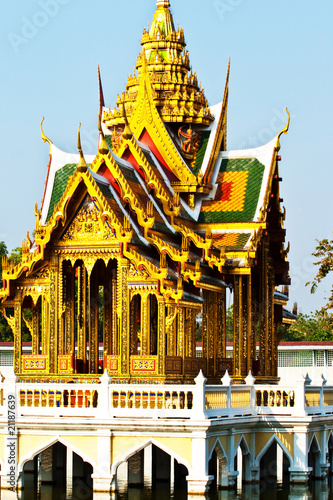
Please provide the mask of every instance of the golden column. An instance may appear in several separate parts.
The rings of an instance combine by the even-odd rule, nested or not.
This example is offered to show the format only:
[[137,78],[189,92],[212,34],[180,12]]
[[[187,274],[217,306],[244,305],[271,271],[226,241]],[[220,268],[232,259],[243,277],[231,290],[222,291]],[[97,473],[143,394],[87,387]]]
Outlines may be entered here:
[[146,293],[141,293],[141,316],[140,320],[141,326],[141,348],[140,355],[146,356],[150,354],[150,304],[149,295]]
[[113,301],[112,271],[110,264],[110,262],[105,271],[104,285],[103,302],[103,350],[104,354],[111,354],[112,348],[112,344],[113,310],[112,309]]
[[52,253],[51,257],[50,272],[50,292],[49,315],[49,340],[48,344],[49,362],[49,373],[57,373],[58,339],[58,318],[57,314],[58,308],[59,276],[59,260],[58,255]]
[[119,334],[118,327],[117,304],[117,270],[113,268],[112,273],[112,320],[111,341],[112,349],[111,354],[115,355],[119,355]]
[[158,343],[157,347],[158,359],[158,371],[159,375],[165,375],[165,357],[166,351],[165,353],[166,334],[165,311],[166,307],[165,306],[165,301],[163,297],[159,296],[157,299],[158,303]]
[[37,355],[39,354],[39,346],[40,338],[39,334],[40,328],[39,324],[40,320],[40,316],[38,308],[38,305],[34,305],[32,311],[32,354]]
[[77,286],[78,290],[77,305],[77,359],[82,362],[82,368],[85,368],[86,360],[86,313],[87,291],[87,275],[85,267],[83,263],[78,267],[78,278]]
[[234,305],[233,312],[234,310],[233,343],[233,377],[236,379],[242,379],[242,365],[244,354],[243,333],[244,335],[243,314],[243,277],[235,275],[234,278]]
[[88,289],[88,306],[89,328],[89,373],[94,374],[98,373],[98,358],[99,354],[98,345],[98,323],[99,301],[99,290],[96,273],[94,269],[88,277],[89,282]]
[[129,377],[130,373],[130,356],[129,351],[130,347],[129,330],[129,311],[130,307],[129,302],[129,296],[127,282],[129,267],[129,261],[124,258],[118,260],[117,301],[117,305],[120,329],[119,333],[120,343],[121,369],[121,375]]
[[16,374],[21,373],[21,363],[22,343],[22,339],[21,335],[22,329],[22,296],[21,292],[17,292],[15,297],[14,304],[14,323],[10,322],[13,324],[14,328],[12,328],[14,336],[14,370]]
[[222,293],[217,294],[217,315],[218,319],[217,326],[217,358],[226,358],[226,287],[220,292]]
[[75,349],[74,334],[75,294],[75,277],[74,270],[70,265],[67,269],[66,275],[64,277],[64,295],[65,293],[64,302],[65,313],[64,318],[64,354],[70,354],[74,353]]

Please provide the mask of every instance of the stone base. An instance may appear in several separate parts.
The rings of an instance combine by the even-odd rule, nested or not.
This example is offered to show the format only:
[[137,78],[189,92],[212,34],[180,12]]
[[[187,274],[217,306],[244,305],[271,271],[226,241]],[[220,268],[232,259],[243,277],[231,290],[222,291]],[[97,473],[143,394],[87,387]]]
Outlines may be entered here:
[[330,464],[328,463],[322,463],[321,465],[320,463],[321,475],[321,479],[326,479],[327,475],[328,476],[330,468]]
[[237,471],[232,471],[234,472],[229,472],[225,475],[224,475],[220,478],[219,489],[223,490],[226,489],[233,489],[235,486],[235,481],[236,481],[239,474],[239,472]]
[[111,476],[107,477],[98,477],[94,475],[92,475],[93,483],[93,490],[94,492],[105,493],[110,493],[111,489],[111,484],[112,478]]
[[304,470],[297,469],[293,468],[289,468],[290,476],[290,483],[293,484],[307,484],[310,476],[311,471],[312,473],[312,468],[308,468]]
[[204,476],[206,477],[198,478],[194,479],[190,477],[187,477],[188,491],[189,499],[190,495],[199,496],[203,496],[208,492],[210,483],[211,483],[214,478],[213,476]]

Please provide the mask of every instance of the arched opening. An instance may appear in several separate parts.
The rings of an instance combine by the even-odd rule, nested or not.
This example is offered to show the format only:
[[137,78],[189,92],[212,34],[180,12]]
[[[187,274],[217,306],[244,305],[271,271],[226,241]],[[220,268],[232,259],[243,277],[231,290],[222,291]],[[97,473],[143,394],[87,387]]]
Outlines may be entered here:
[[24,500],[40,498],[76,498],[75,492],[84,492],[84,499],[91,500],[93,496],[93,488],[92,479],[93,467],[78,455],[61,443],[57,442],[36,455],[29,461],[24,464],[22,473],[23,479],[22,483],[24,488]]
[[261,458],[260,463],[260,481],[266,484],[273,484],[275,488],[277,484],[288,484],[290,477],[289,473],[290,461],[288,457],[278,442],[274,439],[269,447]]
[[116,472],[116,483],[118,493],[125,494],[129,491],[133,496],[137,490],[144,489],[148,491],[153,490],[157,496],[159,491],[170,496],[176,491],[180,498],[186,498],[187,492],[187,479],[188,471],[186,467],[160,448],[150,443],[149,445],[132,455],[124,462],[119,465]]
[[131,299],[130,310],[130,351],[131,355],[140,355],[141,351],[141,342],[142,340],[141,335],[142,331],[141,326],[142,328],[141,321],[141,295],[136,295]]
[[247,444],[243,438],[242,438],[237,449],[235,457],[234,469],[238,472],[237,481],[237,490],[243,490],[243,484],[251,481],[250,466],[250,453]]
[[73,267],[69,261],[63,261],[63,322],[61,343],[63,348],[63,354],[70,354],[75,353],[75,373],[102,374],[104,369],[103,362],[104,354],[118,354],[118,346],[116,312],[116,296],[117,264],[115,260],[110,260],[107,264],[102,260],[98,258],[89,276],[83,261],[78,259]]
[[328,461],[330,465],[329,472],[332,476],[333,474],[333,437],[331,433],[328,442],[328,451],[327,449],[328,457]]
[[158,347],[157,343],[158,341],[158,304],[156,296],[151,294],[148,298],[149,322],[149,355],[157,355],[157,351]]
[[208,474],[214,477],[210,487],[213,490],[217,488],[220,489],[224,489],[229,488],[228,463],[227,458],[224,453],[222,448],[218,442],[213,451],[210,459],[208,463]]
[[321,469],[320,465],[321,451],[317,440],[315,436],[314,436],[311,442],[308,453],[308,467],[313,469],[312,470],[309,477],[312,479],[321,479]]

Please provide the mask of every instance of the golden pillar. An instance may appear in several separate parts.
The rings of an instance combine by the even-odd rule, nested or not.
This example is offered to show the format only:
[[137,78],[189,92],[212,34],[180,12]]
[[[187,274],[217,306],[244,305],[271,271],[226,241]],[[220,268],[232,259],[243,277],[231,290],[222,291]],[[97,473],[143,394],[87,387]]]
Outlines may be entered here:
[[244,355],[243,334],[243,277],[235,275],[234,278],[234,317],[233,324],[234,322],[233,333],[233,376],[236,378],[242,378],[242,363]]
[[112,273],[112,327],[111,342],[112,348],[111,352],[114,356],[119,354],[119,336],[118,327],[117,304],[117,270],[113,268]]
[[53,254],[51,257],[50,274],[50,292],[49,315],[49,340],[48,344],[49,362],[49,373],[57,373],[58,342],[58,318],[57,314],[58,308],[58,301],[59,279],[59,260],[57,255]]
[[21,373],[21,365],[22,343],[22,339],[21,335],[22,329],[22,296],[21,292],[17,292],[14,302],[14,327],[13,331],[14,337],[14,370],[16,374]]
[[178,317],[178,323],[177,327],[178,333],[177,352],[177,356],[181,356],[184,361],[185,356],[187,355],[186,350],[186,312],[187,312],[186,308],[181,307],[179,308]]
[[167,307],[167,315],[165,320],[166,324],[167,349],[167,356],[171,357],[176,355],[177,351],[176,340],[176,323],[178,312],[178,307],[173,305],[168,304]]
[[37,355],[39,354],[39,345],[40,339],[39,330],[40,332],[39,324],[40,316],[38,308],[38,305],[34,305],[32,311],[32,354]]
[[158,297],[158,340],[157,344],[158,362],[158,371],[159,375],[165,375],[165,356],[166,352],[165,348],[166,342],[166,335],[165,312],[166,308],[165,306],[165,302],[163,297]]
[[64,318],[64,354],[70,354],[74,353],[75,348],[74,335],[74,313],[75,297],[75,277],[74,270],[70,265],[66,271],[64,278],[64,291],[65,295],[64,300],[65,300],[64,307],[65,311]]
[[86,313],[87,291],[87,275],[85,267],[83,263],[78,267],[77,287],[78,291],[77,300],[77,358],[82,364],[82,369],[85,368],[86,362]]
[[217,294],[217,307],[218,311],[217,314],[218,318],[217,327],[217,358],[226,358],[226,289],[224,288],[221,293]]
[[207,361],[207,375],[213,376],[216,372],[217,348],[217,336],[219,319],[218,314],[218,293],[204,290],[203,295],[204,301],[202,323],[202,346],[203,356]]
[[268,272],[269,272],[268,265],[268,244],[264,241],[261,245],[260,287],[259,294],[259,347],[260,369],[261,375],[266,377],[269,373],[269,350],[270,348],[268,344],[269,318],[269,311],[268,307],[269,297]]
[[129,261],[124,258],[118,260],[117,301],[117,306],[119,318],[120,332],[119,330],[121,365],[121,372],[122,376],[130,376],[130,356],[129,351],[130,347],[129,336],[129,298],[127,282],[129,267]]
[[112,271],[111,267],[110,262],[105,271],[104,285],[103,302],[103,354],[111,354],[112,350],[112,332],[113,312],[112,308],[113,304],[113,296],[112,275]]
[[146,293],[141,295],[141,316],[140,320],[141,328],[141,348],[140,355],[146,356],[150,354],[150,324],[149,326],[150,320],[150,302],[149,297]]
[[99,355],[98,348],[98,324],[99,302],[99,288],[97,280],[96,272],[93,270],[91,274],[88,278],[89,282],[88,289],[88,304],[89,326],[89,373],[94,374],[98,373],[98,359]]

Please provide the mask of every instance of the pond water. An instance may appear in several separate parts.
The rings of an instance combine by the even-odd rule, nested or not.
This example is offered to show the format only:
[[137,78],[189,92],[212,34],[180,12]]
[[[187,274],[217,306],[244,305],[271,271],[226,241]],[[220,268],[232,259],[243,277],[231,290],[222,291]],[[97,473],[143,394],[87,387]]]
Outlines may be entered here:
[[[0,496],[1,500],[114,500],[199,500],[204,498],[199,496],[188,496],[185,491],[177,491],[171,496],[169,486],[165,483],[157,484],[153,490],[145,490],[141,488],[130,488],[119,493],[113,494],[106,494],[92,493],[91,488],[80,480],[74,483],[72,491],[66,493],[66,489],[58,486],[44,485],[37,490],[32,486],[19,493],[15,493],[2,490]],[[308,487],[302,486],[295,486],[289,485],[284,487],[277,485],[275,481],[269,481],[263,482],[257,485],[244,485],[242,491],[228,491],[224,490],[218,491],[211,491],[205,498],[205,500],[315,500],[333,500],[333,479],[329,477],[328,481],[314,481],[310,483]]]

